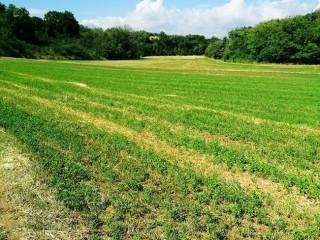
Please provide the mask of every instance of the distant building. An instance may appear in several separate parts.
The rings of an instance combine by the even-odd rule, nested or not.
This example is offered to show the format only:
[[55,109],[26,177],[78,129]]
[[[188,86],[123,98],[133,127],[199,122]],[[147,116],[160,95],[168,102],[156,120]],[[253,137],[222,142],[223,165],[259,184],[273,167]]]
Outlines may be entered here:
[[159,39],[159,36],[150,36],[149,39],[151,42],[158,41],[159,41],[160,37]]

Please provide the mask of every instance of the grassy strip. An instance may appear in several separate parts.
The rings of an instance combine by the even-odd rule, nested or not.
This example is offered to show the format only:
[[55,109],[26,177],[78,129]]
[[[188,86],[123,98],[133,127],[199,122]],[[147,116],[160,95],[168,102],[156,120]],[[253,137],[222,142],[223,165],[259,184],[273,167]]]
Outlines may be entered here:
[[[109,109],[107,117],[111,120],[121,122],[121,123],[139,130],[144,130],[145,127],[149,128],[156,133],[156,135],[163,138],[164,137],[167,141],[180,146],[190,147],[203,153],[216,155],[220,161],[226,163],[230,167],[237,166],[244,170],[248,170],[253,173],[256,173],[261,176],[268,176],[275,180],[283,182],[286,186],[290,187],[294,185],[297,186],[302,193],[306,193],[313,197],[319,198],[318,186],[313,184],[314,180],[301,177],[301,174],[294,174],[286,175],[277,167],[272,164],[264,162],[259,162],[256,157],[248,157],[238,151],[233,150],[219,144],[218,142],[212,142],[208,145],[204,140],[195,138],[188,139],[188,135],[184,136],[179,136],[181,139],[173,139],[177,136],[167,128],[161,129],[159,124],[155,124],[148,121],[138,121],[134,118],[129,118],[120,113]],[[88,106],[87,104],[78,103],[75,101],[70,101],[70,105],[79,109],[79,105],[81,110],[88,111],[97,113],[101,115],[102,109],[98,107]],[[304,168],[308,163],[307,158],[303,163],[301,156],[296,162],[299,167],[303,166]],[[52,96],[46,92],[41,94],[42,95]],[[317,149],[317,144],[313,148]],[[311,155],[314,159],[317,157]],[[292,162],[292,158],[288,159]],[[302,165],[305,161],[307,163]],[[198,146],[202,145],[202,148]],[[297,151],[295,151],[296,156]]]
[[[174,94],[174,85],[178,82],[182,86],[179,88],[185,92],[183,101],[191,104],[198,105],[197,101],[208,88],[212,89],[206,97],[208,107],[218,106],[223,109],[224,103],[231,104],[227,110],[234,112],[246,112],[250,105],[250,110],[255,115],[263,115],[269,119],[279,119],[293,123],[308,122],[313,125],[318,124],[316,112],[317,112],[316,101],[318,95],[319,83],[315,78],[305,80],[299,77],[289,79],[290,81],[275,79],[271,81],[270,78],[251,80],[245,78],[215,77],[204,77],[210,86],[203,86],[204,81],[200,75],[188,76],[176,74],[174,76],[167,74],[150,72],[145,74],[142,70],[140,73],[132,72],[128,69],[120,70],[100,69],[100,71],[83,69],[83,66],[65,66],[61,64],[51,63],[37,63],[36,69],[32,70],[28,69],[28,63],[19,63],[16,67],[26,72],[33,73],[58,80],[71,79],[68,81],[76,81],[86,83],[90,82],[90,86],[122,92],[133,93],[154,96],[169,93]],[[151,92],[147,88],[140,85],[140,81],[146,80],[155,79],[162,87]],[[49,68],[51,71],[43,71],[43,65]],[[243,104],[239,102],[242,98],[246,100]],[[281,108],[282,115],[277,114]],[[309,99],[309,96],[313,96],[313,100]],[[292,89],[291,93],[285,92]],[[265,109],[268,106],[267,115]],[[284,107],[289,108],[285,112]],[[256,99],[256,101],[249,101],[252,99]],[[108,80],[115,78],[115,81]],[[305,89],[305,92],[298,92]],[[280,107],[279,103],[283,103]]]
[[154,123],[147,120],[137,120],[136,118],[125,115],[120,112],[107,109],[107,111],[103,108],[90,105],[90,108],[86,103],[76,102],[70,102],[68,105],[86,112],[90,112],[95,114],[95,116],[99,116],[110,120],[118,122],[136,130],[141,131],[149,130],[158,137],[165,140],[173,146],[182,146],[188,149],[194,149],[201,153],[215,156],[215,159],[225,164],[231,168],[235,166],[256,174],[259,176],[268,177],[274,180],[282,182],[285,186],[289,187],[296,186],[303,193],[315,198],[319,199],[320,195],[319,188],[320,190],[320,185],[315,184],[314,178],[307,178],[302,174],[298,173],[294,174],[290,174],[285,172],[278,167],[271,163],[261,161],[257,159],[255,155],[247,156],[241,152],[222,145],[218,141],[208,142],[200,138],[192,137],[187,133],[183,133],[178,135],[170,129],[158,123]]
[[296,186],[300,191],[302,193],[314,198],[319,199],[320,194],[318,185],[314,183],[314,180],[312,176],[306,177],[298,171],[294,174],[285,172],[273,164],[258,160],[255,155],[251,156],[248,156],[238,151],[222,145],[216,141],[207,143],[205,140],[199,138],[191,137],[186,133],[179,135],[172,131],[168,128],[146,120],[139,120],[124,115],[116,111],[110,111],[109,108],[107,116],[104,111],[102,111],[101,107],[92,106],[88,107],[88,105],[77,102],[70,102],[68,105],[87,112],[91,112],[98,116],[106,118],[110,120],[118,122],[139,131],[144,131],[146,128],[150,130],[158,137],[165,140],[173,146],[182,146],[188,148],[194,149],[201,153],[215,156],[215,160],[226,164],[230,168],[235,166],[243,170],[246,170],[259,176],[267,177],[281,182],[288,187]]
[[[186,129],[195,128],[202,132],[219,134],[228,136],[235,140],[240,141],[252,140],[256,146],[267,144],[273,142],[265,147],[260,147],[254,152],[249,154],[236,151],[228,146],[221,147],[218,142],[203,141],[201,137],[193,136],[190,132],[186,131],[177,136],[175,132],[168,127],[161,124],[157,127],[154,122],[147,119],[135,119],[134,115],[127,114],[112,108],[115,102],[127,110],[131,100],[124,99],[137,94],[146,94],[143,92],[147,89],[148,81],[143,82],[143,84],[136,84],[135,82],[138,77],[145,78],[149,78],[149,74],[136,74],[130,75],[133,79],[128,82],[127,72],[123,71],[123,83],[118,84],[116,75],[120,72],[114,69],[113,73],[99,73],[91,77],[96,78],[99,74],[101,78],[88,83],[98,87],[105,88],[108,82],[112,93],[106,96],[102,93],[98,95],[96,91],[91,92],[92,89],[78,89],[70,84],[69,88],[67,82],[61,82],[61,87],[54,83],[49,83],[53,88],[53,93],[49,94],[45,91],[47,83],[42,83],[41,90],[36,95],[56,101],[52,101],[53,105],[61,101],[69,101],[68,105],[75,109],[80,109],[84,112],[88,112],[100,119],[107,119],[132,128],[141,133],[145,131],[150,132],[159,138],[167,141],[173,146],[189,149],[194,149],[198,152],[205,154],[212,155],[216,157],[221,155],[221,162],[227,162],[231,159],[230,167],[235,166],[240,162],[241,168],[246,170],[248,166],[255,167],[253,170],[256,174],[263,173],[266,167],[279,162],[284,165],[286,164],[291,165],[292,159],[294,166],[309,171],[318,171],[317,156],[319,156],[318,148],[319,144],[316,133],[308,130],[308,134],[305,138],[302,128],[291,127],[290,124],[284,123],[280,125],[270,122],[255,122],[257,118],[247,119],[235,115],[225,114],[224,110],[220,111],[211,111],[210,107],[214,106],[206,103],[214,100],[223,101],[219,107],[221,109],[232,109],[235,104],[247,105],[248,101],[245,99],[252,95],[244,95],[243,90],[248,90],[248,88],[243,88],[245,84],[240,86],[239,94],[235,96],[235,101],[230,103],[222,98],[208,98],[208,101],[202,101],[208,96],[217,92],[213,91],[204,92],[202,87],[193,90],[204,93],[204,98],[196,97],[191,99],[193,92],[185,89],[193,85],[189,83],[166,85],[164,82],[169,80],[162,74],[157,75],[150,83],[152,84],[160,77],[164,77],[163,84],[163,88],[159,89],[157,93],[148,93],[146,97],[134,97],[135,109],[138,109],[137,113],[148,116],[152,114],[158,114],[160,119],[164,119],[173,125],[177,123]],[[53,149],[63,156],[67,156],[68,159],[77,160],[76,163],[83,167],[92,177],[84,183],[91,185],[96,185],[101,176],[100,168],[103,168],[104,163],[100,166],[96,166],[88,160],[82,162],[85,159],[90,159],[90,155],[95,156],[93,152],[87,151],[91,153],[87,156],[81,154],[76,157],[72,158],[83,146],[65,148],[61,152],[60,139],[51,137],[44,137],[43,141],[49,144],[53,142],[59,145],[58,149]],[[85,92],[86,95],[103,102],[108,102],[111,108],[106,109],[102,107],[93,107],[82,103],[75,98],[70,98],[58,93],[64,86],[71,92],[78,94]],[[303,178],[300,178],[303,171],[292,174],[289,166],[288,173],[285,169],[277,167],[274,171],[273,167],[265,173],[269,176],[275,172],[275,179],[282,178],[281,174],[292,177],[299,174],[299,179],[293,179],[296,186],[301,180],[301,185],[311,184],[312,177],[308,176]],[[291,111],[300,106],[302,102],[310,106],[310,112],[314,112],[315,108],[313,104],[313,99],[318,95],[313,91],[305,90],[304,96],[299,99],[300,103],[295,102],[289,106],[287,100],[282,101],[287,107]],[[295,123],[301,119],[301,123],[311,123],[311,126],[317,126],[316,115],[304,115],[305,110],[298,112],[298,116],[291,119],[287,122]],[[155,95],[160,94],[167,94],[166,88],[170,89],[173,93],[184,94],[184,98],[176,97],[157,108],[158,102],[164,103],[161,97]],[[264,165],[260,158],[261,154],[265,155],[264,151],[270,152],[269,150],[274,147],[280,152],[275,155],[268,153],[270,160],[274,155],[276,161]],[[113,169],[107,178],[118,179],[127,175],[132,176],[134,173],[124,171],[124,174],[116,174],[118,165],[112,164],[106,170]],[[140,158],[126,152],[123,162],[127,162],[124,169],[131,168],[130,161],[134,162],[134,166],[141,167],[138,163]],[[264,111],[261,107],[270,102],[264,98],[259,100],[251,107],[259,111]],[[71,80],[80,78],[81,81],[86,82],[87,75],[80,76],[84,71],[73,69],[77,71],[72,74]],[[224,228],[224,234],[229,234],[233,231],[231,225],[239,227],[242,223],[233,224],[231,220],[231,224]],[[312,236],[316,236],[316,233],[311,234],[312,228],[316,229],[317,223],[317,219],[306,231]],[[269,117],[273,118],[279,111],[281,105],[275,105],[272,109],[273,113]],[[187,107],[186,102],[193,100],[195,105],[204,106],[206,108],[198,108],[194,106]],[[62,73],[57,72],[57,76],[63,81],[70,72]],[[133,224],[131,228],[124,228],[124,232],[131,232],[140,227]],[[159,171],[150,172],[147,173],[155,179],[158,179],[155,176],[159,175]],[[37,116],[41,118],[47,115],[45,107],[41,106],[43,112]],[[279,92],[268,97],[274,100],[279,99]],[[182,225],[177,223],[178,233],[184,232]],[[58,123],[60,121],[55,118],[48,118],[46,121]],[[185,107],[181,109],[173,105],[176,103],[183,103]],[[112,91],[123,91],[120,99]],[[126,222],[133,222],[136,217],[131,218],[126,215]],[[89,141],[88,145],[100,145],[98,138],[94,143]],[[9,81],[17,82],[14,78],[6,76],[5,78]],[[305,93],[313,95],[310,101],[305,97]],[[102,81],[104,77],[110,77],[113,81]],[[63,132],[67,125],[62,124],[59,128]],[[107,184],[102,186],[112,186],[114,182],[106,181]],[[141,199],[141,194],[138,193],[133,199]],[[304,236],[301,232],[289,236]],[[312,85],[317,89],[317,85],[316,81],[312,81]],[[201,78],[200,85],[207,86]],[[171,116],[174,109],[178,116]],[[20,79],[21,83],[25,83],[28,79]],[[163,183],[162,186],[166,189],[171,188]],[[299,83],[292,88],[298,88],[302,85]],[[22,105],[21,99],[14,104]],[[285,92],[291,95],[298,92],[295,90],[291,93]],[[68,120],[76,122],[76,117]],[[74,130],[74,134],[79,133],[79,129]],[[290,183],[291,179],[281,179]],[[153,104],[145,103],[151,99]],[[251,165],[258,160],[258,165]],[[252,90],[256,92],[257,88],[249,88]],[[307,146],[307,151],[303,148],[300,146]],[[35,83],[34,86],[37,87],[41,84]],[[113,213],[112,207],[108,211]],[[28,103],[29,108],[33,103]],[[63,147],[67,142],[62,142]],[[153,186],[158,181],[154,180]],[[296,79],[298,83],[302,79]],[[220,79],[219,84],[224,83]],[[258,92],[253,96],[259,96]],[[81,164],[77,161],[81,158]],[[85,131],[80,130],[83,135]],[[174,170],[179,172],[180,168]],[[126,191],[124,187],[121,192]],[[263,83],[259,88],[264,87]],[[255,80],[253,84],[258,84]],[[184,200],[179,200],[179,204]],[[292,234],[292,228],[289,233]],[[125,90],[126,86],[129,90]],[[4,98],[8,101],[8,97]],[[284,120],[288,120],[287,116]],[[100,151],[99,147],[96,151]],[[162,215],[166,215],[160,211]],[[186,98],[191,98],[187,101]],[[290,139],[290,144],[287,143]],[[229,158],[225,159],[226,155]],[[250,115],[251,113],[245,112]],[[275,84],[275,82],[269,84]],[[165,217],[164,219],[170,219]]]
[[12,131],[27,148],[31,150],[36,158],[42,166],[51,176],[51,183],[57,190],[57,196],[59,200],[63,201],[66,206],[70,208],[85,213],[93,222],[98,221],[95,217],[102,208],[103,204],[101,196],[96,192],[94,188],[88,184],[92,180],[92,176],[87,172],[85,168],[78,163],[77,159],[73,159],[56,151],[53,146],[46,145],[46,138],[53,136],[59,137],[61,143],[67,144],[71,140],[52,123],[43,120],[13,106],[1,103],[1,113],[0,122],[1,126]]
[[[105,93],[99,94],[95,91],[91,89],[88,91],[84,89],[78,89],[73,86],[65,84],[56,91],[66,90],[75,92],[83,95],[84,94],[96,99],[103,104],[114,104],[122,106],[129,107],[134,111],[150,115],[160,115],[160,117],[170,116],[172,110],[179,111],[179,119],[174,119],[174,124],[180,123],[185,124],[180,121],[187,121],[189,116],[185,116],[185,112],[188,111],[188,113],[193,112],[195,116],[201,117],[201,124],[197,122],[190,126],[193,128],[199,125],[212,125],[217,127],[210,129],[210,132],[222,132],[224,134],[228,134],[232,133],[232,129],[236,129],[237,132],[231,136],[233,139],[238,140],[248,141],[250,136],[261,136],[257,139],[256,137],[254,140],[257,144],[265,145],[272,141],[278,144],[283,142],[287,147],[287,139],[290,137],[291,141],[299,138],[308,129],[306,128],[296,129],[289,125],[284,124],[277,132],[273,131],[281,126],[275,126],[275,124],[271,123],[261,125],[261,123],[249,132],[246,130],[245,136],[242,132],[239,137],[239,126],[243,125],[242,129],[248,129],[247,125],[251,125],[256,121],[262,121],[259,119],[254,119],[250,120],[250,117],[231,115],[227,113],[216,111],[211,111],[211,109],[196,109],[198,108],[183,109],[179,108],[174,110],[173,105],[164,104],[159,101],[152,101],[152,99],[144,98],[133,100],[134,96],[121,96],[114,94],[109,94],[105,96]],[[300,148],[294,150],[291,148],[286,151],[293,156],[298,156],[302,153],[306,153],[306,151],[296,151]],[[233,123],[225,126],[225,130],[220,128],[224,122]],[[301,156],[297,164],[301,163],[302,160],[308,158],[308,156]],[[46,92],[38,93],[45,97]],[[301,145],[306,143],[297,142],[297,146]],[[311,153],[311,159],[317,158]],[[42,89],[48,88],[48,85],[44,85]],[[154,102],[151,105],[145,101]],[[310,151],[310,152],[315,152],[314,147]],[[62,96],[62,100],[69,100]],[[47,98],[53,94],[51,92]],[[284,159],[283,155],[279,158]],[[59,98],[59,94],[55,96]],[[213,114],[215,118],[211,118]],[[202,122],[205,118],[206,122]],[[273,133],[267,135],[265,133]],[[266,135],[269,138],[265,139]],[[268,129],[265,128],[267,124]],[[272,148],[276,147],[275,144]],[[274,151],[268,151],[272,153]],[[274,159],[276,156],[272,156]]]
[[[146,100],[149,102],[153,102],[153,103],[161,106],[161,103],[166,102],[170,103],[172,105],[173,102],[172,101],[176,102],[177,105],[178,103],[183,106],[187,104],[183,103],[186,99],[190,99],[189,95],[188,97],[187,95],[185,98],[180,101],[175,101],[176,98],[172,98],[170,102],[166,101],[163,101],[163,99],[159,100],[152,98],[147,99],[147,98],[141,100]],[[113,95],[116,96],[119,98],[119,95],[122,95],[125,101],[126,100],[130,99],[130,101],[133,99],[139,97],[136,95],[124,95],[118,92],[119,93]],[[216,114],[216,113],[220,114],[223,112],[227,115],[227,118],[231,113],[232,112],[217,111],[219,112],[211,111],[212,110],[207,108],[207,110],[211,110],[207,113],[210,114]],[[251,109],[254,107],[249,105],[248,104],[248,98],[246,102],[244,102],[244,105],[246,105],[246,110],[250,106],[250,108]],[[59,83],[59,81],[52,80],[51,88],[53,84],[55,85]],[[233,103],[239,105],[239,96],[237,96],[237,99],[235,103]],[[237,117],[237,114],[233,113],[232,113],[231,117]],[[196,103],[196,98],[195,100],[192,96],[192,100],[195,105]],[[275,107],[279,108],[279,101],[277,101],[277,106]],[[252,117],[252,122],[251,120],[250,124],[254,121],[255,118]],[[193,110],[195,110],[198,108],[195,106],[194,105]],[[73,88],[74,91],[79,92],[77,89]],[[114,90],[120,91],[121,89],[118,88]],[[251,117],[246,117],[246,120],[249,120],[250,118]],[[309,108],[307,112],[312,112]],[[281,116],[286,116],[286,114],[281,114]],[[264,119],[262,119],[257,119],[257,121],[260,121]],[[216,102],[218,101],[213,100],[210,102]],[[54,90],[58,86],[54,86],[56,87],[52,89]],[[93,94],[97,95],[97,91]],[[65,83],[65,87],[69,88],[68,87]],[[262,103],[258,103],[259,107],[261,104]],[[241,113],[240,116],[238,113],[238,117],[241,117]],[[220,98],[218,102],[222,102],[221,101]],[[267,96],[267,98],[270,98],[270,96]],[[225,107],[228,107],[228,105],[225,105]],[[192,108],[191,108],[187,110],[192,110]],[[270,104],[268,104],[269,106],[267,107],[270,107]],[[287,125],[283,127],[288,127]],[[250,102],[252,103],[252,101],[249,101]],[[287,104],[284,105],[287,106]],[[281,107],[282,109],[284,108],[282,107]],[[205,108],[202,109],[205,110]],[[303,117],[304,119],[306,118],[304,117]],[[61,80],[60,83],[61,85]],[[166,94],[162,95],[163,96]],[[306,129],[301,129],[304,130]]]
[[[290,228],[292,229],[289,231],[293,231],[291,230],[294,229],[295,234],[296,233],[296,229],[295,228]],[[77,117],[73,120],[76,121],[77,121]],[[72,111],[74,110],[69,109],[71,110],[67,111],[68,112]],[[87,119],[88,121],[92,121],[93,120]],[[300,232],[301,233],[300,229],[298,232],[297,230],[298,234]],[[283,225],[284,225],[284,223],[280,224]],[[54,105],[55,104],[51,105],[54,106]],[[47,111],[46,114],[48,114]],[[43,103],[44,103],[44,102],[43,101]],[[79,116],[80,118],[80,115]],[[288,229],[287,230],[288,232]]]
[[87,230],[78,214],[74,211],[68,210],[60,202],[55,199],[55,195],[49,187],[44,182],[46,175],[37,164],[31,160],[25,148],[22,147],[12,135],[0,128],[0,182],[1,186],[0,191],[0,225],[3,225],[7,231],[9,239],[47,239],[48,237],[58,239],[79,239],[87,236]]
[[[127,141],[121,136],[113,135],[109,140],[105,132],[97,132],[91,128],[85,131],[89,131],[83,136],[84,132],[79,132],[80,128],[75,126],[75,124],[64,126],[64,129],[74,128],[77,130],[73,134],[68,130],[69,134],[63,133],[49,122],[40,119],[34,116],[29,116],[25,112],[2,103],[1,106],[1,116],[8,116],[5,118],[1,118],[1,125],[10,129],[16,133],[23,142],[33,149],[40,159],[46,159],[45,166],[48,171],[53,175],[53,183],[58,189],[58,193],[72,193],[73,198],[70,200],[70,194],[63,194],[58,196],[69,206],[81,210],[94,201],[89,201],[83,202],[83,198],[92,200],[91,194],[82,195],[83,192],[88,193],[87,187],[79,183],[79,176],[78,167],[72,168],[67,165],[67,158],[63,161],[68,167],[62,170],[59,164],[51,165],[57,162],[55,159],[60,158],[57,152],[53,155],[53,150],[40,143],[41,135],[49,136],[57,139],[62,146],[66,145],[71,150],[76,153],[74,157],[78,159],[80,156],[86,160],[86,156],[93,156],[95,162],[102,159],[105,154],[111,155],[117,159],[117,155],[124,151],[142,161],[146,165],[136,167],[132,161],[128,161],[124,166],[129,173],[121,176],[127,176],[130,178],[121,181],[125,188],[119,188],[118,194],[114,197],[110,197],[109,201],[113,202],[121,217],[118,220],[113,217],[106,223],[113,223],[118,222],[115,227],[110,230],[113,237],[119,236],[126,233],[123,228],[118,228],[123,225],[124,217],[128,212],[128,207],[130,207],[129,215],[141,214],[140,210],[145,209],[145,205],[137,206],[137,196],[131,200],[129,206],[125,197],[124,202],[117,203],[121,199],[120,195],[128,192],[128,198],[134,193],[140,196],[141,188],[139,182],[145,182],[146,180],[142,171],[148,167],[154,168],[161,176],[166,175],[164,180],[168,186],[164,186],[162,183],[154,182],[154,186],[160,185],[165,199],[159,199],[152,204],[166,203],[163,207],[170,213],[167,217],[175,219],[177,223],[169,219],[165,221],[173,224],[167,226],[166,234],[182,234],[188,228],[180,221],[190,223],[187,219],[193,215],[190,212],[195,203],[187,201],[185,206],[185,210],[179,210],[179,206],[176,213],[171,213],[168,209],[176,209],[184,198],[191,199],[195,198],[200,206],[205,207],[200,203],[208,204],[208,200],[212,207],[218,204],[222,207],[226,201],[228,203],[222,213],[227,214],[231,214],[233,220],[228,224],[217,225],[223,228],[219,230],[215,224],[209,233],[216,235],[226,234],[227,229],[234,224],[240,224],[235,219],[241,219],[242,215],[247,214],[253,218],[258,217],[260,221],[265,221],[265,215],[260,210],[262,202],[256,194],[247,196],[237,187],[232,186],[228,187],[219,182],[216,178],[209,179],[205,179],[192,172],[186,172],[174,166],[168,170],[168,162],[163,158],[151,151],[140,150],[136,145]],[[93,145],[88,145],[83,142],[85,136],[92,144],[92,141],[104,139],[109,141],[103,143],[101,148],[87,152]],[[178,189],[186,189],[181,192],[187,192],[190,196],[183,194],[181,198],[177,198],[176,194],[172,195],[175,191],[182,191]],[[67,186],[63,181],[57,176],[67,177],[68,181]],[[31,129],[36,137],[32,139],[28,133]],[[181,217],[180,211],[185,212],[188,217]],[[103,154],[95,158],[93,154],[94,152]],[[19,122],[19,131],[15,127],[15,122]],[[179,230],[178,232],[171,230],[175,225]],[[198,188],[207,190],[199,190],[199,194],[194,193]],[[217,215],[221,211],[217,209]],[[174,185],[170,187],[171,183],[175,183]],[[74,179],[78,181],[71,182]],[[90,208],[91,213],[94,210]],[[94,140],[91,136],[95,136]],[[68,144],[64,141],[68,140]],[[105,149],[108,145],[109,149]],[[188,180],[186,183],[186,175]],[[130,190],[134,191],[130,194]],[[149,201],[153,201],[151,197]],[[192,222],[196,222],[195,218]],[[209,224],[209,220],[205,225]],[[223,219],[215,221],[222,221]]]

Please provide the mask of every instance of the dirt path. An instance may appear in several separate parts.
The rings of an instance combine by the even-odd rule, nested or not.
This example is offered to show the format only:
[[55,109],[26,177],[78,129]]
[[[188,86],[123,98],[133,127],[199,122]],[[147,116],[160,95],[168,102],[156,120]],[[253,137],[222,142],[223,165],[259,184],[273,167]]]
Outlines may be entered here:
[[39,240],[60,239],[80,239],[86,235],[87,230],[79,217],[74,213],[67,209],[59,202],[55,199],[55,195],[46,185],[42,177],[39,176],[39,169],[35,167],[26,154],[22,153],[21,148],[15,138],[0,128],[0,225],[8,234],[8,239],[35,239]]

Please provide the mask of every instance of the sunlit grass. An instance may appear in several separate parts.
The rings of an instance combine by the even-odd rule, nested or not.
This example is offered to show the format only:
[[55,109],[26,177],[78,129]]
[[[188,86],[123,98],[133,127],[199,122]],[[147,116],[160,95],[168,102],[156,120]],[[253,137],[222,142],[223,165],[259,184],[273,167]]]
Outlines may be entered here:
[[320,199],[320,107],[320,67],[308,66],[226,63],[199,57],[158,57],[134,61],[45,61],[0,59],[0,125],[14,134],[33,154],[42,168],[48,173],[50,182],[57,192],[57,198],[70,208],[81,213],[88,225],[92,236],[120,239],[136,237],[146,239],[157,237],[170,239],[255,238],[318,238]]

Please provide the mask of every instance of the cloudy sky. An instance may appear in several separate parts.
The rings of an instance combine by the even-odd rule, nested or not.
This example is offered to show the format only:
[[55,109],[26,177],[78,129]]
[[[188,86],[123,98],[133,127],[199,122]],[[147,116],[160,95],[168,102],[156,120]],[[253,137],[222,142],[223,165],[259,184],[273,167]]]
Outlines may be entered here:
[[261,21],[268,20],[272,18],[279,18],[311,12],[320,7],[320,0],[90,0],[57,0],[53,1],[39,0],[15,0],[10,1],[0,0],[2,2],[6,4],[13,3],[17,5],[26,7],[32,15],[42,16],[48,9],[63,10],[68,10],[72,11],[83,25],[94,27],[100,27],[105,28],[117,26],[127,26],[141,31],[141,29],[155,32],[164,31],[168,33],[183,34],[202,34],[209,37],[214,36],[223,37],[230,30],[236,27],[254,25]]

